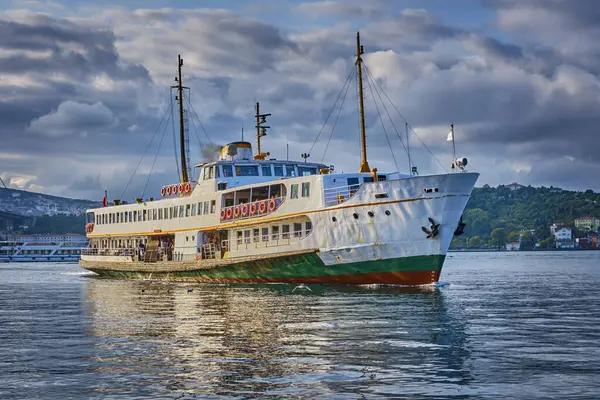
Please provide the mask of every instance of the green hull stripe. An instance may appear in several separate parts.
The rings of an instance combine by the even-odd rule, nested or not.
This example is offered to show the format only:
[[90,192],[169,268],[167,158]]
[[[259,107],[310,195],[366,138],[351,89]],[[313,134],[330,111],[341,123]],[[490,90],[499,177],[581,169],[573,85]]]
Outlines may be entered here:
[[93,267],[89,268],[103,276],[115,278],[130,278],[148,276],[154,279],[191,278],[196,278],[214,280],[250,280],[263,279],[270,280],[277,279],[309,277],[320,277],[393,272],[440,271],[446,256],[442,255],[418,256],[330,265],[326,266],[315,252],[307,254],[279,257],[246,262],[208,269],[167,272],[145,272],[97,269]]

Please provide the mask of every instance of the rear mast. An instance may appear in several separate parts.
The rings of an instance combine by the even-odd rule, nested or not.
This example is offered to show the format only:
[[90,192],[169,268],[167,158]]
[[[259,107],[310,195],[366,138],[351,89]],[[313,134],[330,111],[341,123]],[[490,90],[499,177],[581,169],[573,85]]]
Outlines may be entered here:
[[360,42],[360,34],[361,33],[357,32],[356,41],[357,39],[357,58],[356,62],[358,79],[359,99],[360,122],[361,128],[361,143],[362,157],[359,172],[371,172],[367,159],[366,140],[366,130],[365,126],[364,105],[363,87],[362,76],[362,59],[361,55],[364,53],[364,49]]
[[178,56],[178,79],[176,77],[177,85],[171,87],[177,89],[178,94],[177,98],[179,105],[180,138],[181,167],[181,183],[188,183],[189,181],[186,156],[185,139],[184,112],[183,99],[183,89],[190,89],[183,86],[182,81],[182,72],[183,60],[179,54]]

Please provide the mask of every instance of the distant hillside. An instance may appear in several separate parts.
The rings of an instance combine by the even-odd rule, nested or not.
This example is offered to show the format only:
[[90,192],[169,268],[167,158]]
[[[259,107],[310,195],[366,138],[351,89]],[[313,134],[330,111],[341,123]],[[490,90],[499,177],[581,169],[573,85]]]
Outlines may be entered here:
[[87,200],[75,199],[48,195],[20,190],[0,188],[0,211],[2,211],[29,217],[36,217],[44,215],[52,216],[57,215],[79,215],[84,214],[86,209],[100,206],[101,202]]
[[503,228],[508,233],[535,229],[535,236],[539,239],[545,239],[550,236],[549,226],[556,221],[569,226],[574,226],[574,219],[585,216],[600,217],[600,195],[590,190],[583,192],[569,191],[551,187],[524,187],[514,190],[507,186],[499,186],[495,188],[487,187],[475,188],[464,212],[463,219],[467,225],[464,236],[469,237],[478,236],[484,239],[489,239],[493,230],[497,228]]

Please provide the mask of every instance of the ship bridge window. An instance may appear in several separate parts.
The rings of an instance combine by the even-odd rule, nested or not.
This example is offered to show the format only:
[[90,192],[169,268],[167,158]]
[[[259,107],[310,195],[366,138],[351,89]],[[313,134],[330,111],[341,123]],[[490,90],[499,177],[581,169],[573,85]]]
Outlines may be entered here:
[[264,165],[261,167],[262,175],[263,176],[272,176],[271,167],[271,165]]
[[317,169],[313,167],[304,167],[298,166],[298,175],[301,176],[305,176],[314,175],[317,173]]
[[222,168],[223,176],[226,177],[233,177],[233,172],[232,165],[223,165]]
[[298,199],[298,184],[292,184],[291,187],[291,191],[290,198],[293,199]]
[[310,183],[308,182],[303,182],[302,185],[302,197],[309,197],[310,195]]
[[258,176],[258,166],[254,165],[249,165],[251,166],[236,166],[236,176]]
[[264,200],[271,198],[276,198],[286,196],[286,189],[284,185],[279,184],[277,185],[268,185],[235,191],[227,193],[222,196],[221,207],[228,207],[236,205]]
[[274,171],[274,175],[277,176],[281,177],[284,176],[283,171],[283,166],[278,164],[273,166]]
[[95,223],[95,216],[93,212],[88,212],[86,215],[86,223]]
[[292,177],[296,176],[295,171],[295,166],[293,165],[286,165],[285,168],[286,172],[286,176],[288,177]]

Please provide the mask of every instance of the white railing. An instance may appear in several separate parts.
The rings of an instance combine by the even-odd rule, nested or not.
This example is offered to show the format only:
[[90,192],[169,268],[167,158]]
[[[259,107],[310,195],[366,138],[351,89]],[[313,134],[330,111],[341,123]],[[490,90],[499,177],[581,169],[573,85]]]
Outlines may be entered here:
[[330,206],[342,203],[347,200],[355,193],[359,190],[361,184],[352,184],[354,185],[343,186],[325,189],[324,190],[324,201],[326,206]]
[[236,240],[237,250],[243,249],[260,248],[282,246],[298,242],[307,236],[312,232],[312,228],[307,230],[302,230],[283,233],[279,233],[264,235],[245,237],[237,238]]
[[[245,203],[227,207],[222,207],[220,216],[222,221],[246,219],[269,214],[278,209],[285,200],[285,197],[278,197],[276,198],[268,199]],[[274,201],[275,207],[273,208],[271,201]],[[264,211],[261,211],[261,204],[262,206]],[[255,209],[254,213],[250,212]],[[241,211],[246,211],[245,213]]]
[[131,256],[136,254],[136,249],[132,248],[81,248],[81,255],[107,256]]

